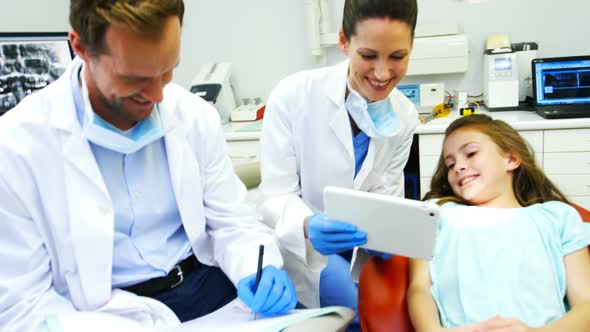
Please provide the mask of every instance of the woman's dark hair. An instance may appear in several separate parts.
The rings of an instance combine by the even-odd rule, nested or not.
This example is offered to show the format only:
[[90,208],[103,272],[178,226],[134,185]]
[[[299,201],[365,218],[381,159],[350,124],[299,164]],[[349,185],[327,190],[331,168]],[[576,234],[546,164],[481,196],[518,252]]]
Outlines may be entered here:
[[413,39],[417,18],[418,9],[416,0],[346,0],[344,6],[342,28],[346,40],[350,41],[351,36],[356,33],[356,24],[360,21],[371,18],[387,18],[393,20],[398,20],[407,23],[410,28]]

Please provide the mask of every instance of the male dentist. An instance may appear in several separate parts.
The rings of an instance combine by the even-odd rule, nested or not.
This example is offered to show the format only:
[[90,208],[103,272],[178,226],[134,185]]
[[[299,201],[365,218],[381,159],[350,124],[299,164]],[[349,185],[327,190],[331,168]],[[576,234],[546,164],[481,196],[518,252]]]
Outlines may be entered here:
[[[71,44],[78,57],[55,83],[25,99],[0,119],[0,302],[0,331],[37,331],[45,329],[55,316],[92,311],[127,317],[147,326],[169,326],[207,314],[233,300],[237,296],[254,311],[266,315],[281,314],[293,309],[297,301],[292,281],[280,267],[283,263],[272,232],[255,219],[253,210],[244,205],[245,189],[235,174],[225,151],[225,143],[217,112],[207,102],[171,83],[172,72],[179,62],[181,27],[184,10],[183,0],[70,0]],[[266,245],[261,282],[255,287],[259,244]]]

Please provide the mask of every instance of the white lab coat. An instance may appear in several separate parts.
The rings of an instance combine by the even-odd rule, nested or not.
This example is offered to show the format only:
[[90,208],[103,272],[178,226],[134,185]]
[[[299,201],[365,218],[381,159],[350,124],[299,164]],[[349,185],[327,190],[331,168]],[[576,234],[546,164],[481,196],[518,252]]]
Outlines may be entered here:
[[[113,205],[88,142],[82,137],[73,102],[70,79],[71,69],[80,62],[75,61],[61,78],[45,89],[27,98],[0,119],[0,267],[0,331],[39,331],[44,325],[43,321],[47,315],[83,311],[97,311],[113,313],[140,321],[147,326],[178,323],[176,316],[161,302],[111,288],[114,224]],[[241,203],[247,191],[234,172],[230,160],[226,155],[226,145],[217,113],[209,103],[173,84],[168,84],[164,91],[164,101],[161,105],[161,119],[166,130],[165,142],[172,184],[183,224],[196,257],[204,264],[220,266],[235,285],[243,277],[256,272],[259,243],[266,245],[264,265],[282,266],[282,259],[272,230],[255,220],[255,210]]]
[[[401,122],[401,131],[391,138],[371,139],[367,155],[358,174],[354,179],[355,163],[350,121],[344,104],[348,69],[348,60],[335,66],[297,73],[281,81],[270,95],[266,108],[261,141],[261,173],[262,179],[258,212],[266,223],[275,228],[280,241],[286,269],[296,284],[299,301],[310,307],[319,307],[319,276],[328,259],[314,250],[310,242],[304,238],[303,227],[304,217],[323,210],[323,189],[328,185],[398,196],[404,196],[404,183],[403,170],[408,158],[415,128],[418,122],[418,114],[412,103],[395,88],[390,95],[393,107]],[[364,251],[358,251],[352,271],[355,281],[366,258]]]

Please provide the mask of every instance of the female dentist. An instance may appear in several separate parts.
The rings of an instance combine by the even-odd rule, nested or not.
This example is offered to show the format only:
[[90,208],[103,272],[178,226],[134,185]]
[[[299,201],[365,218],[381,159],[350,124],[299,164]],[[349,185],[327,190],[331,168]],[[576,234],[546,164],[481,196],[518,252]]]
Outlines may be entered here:
[[[404,182],[403,169],[407,161],[418,116],[413,104],[395,88],[405,75],[412,47],[417,15],[417,0],[345,0],[342,28],[339,32],[339,46],[348,59],[334,66],[297,73],[282,80],[275,88],[268,99],[261,140],[261,182],[258,210],[264,221],[276,230],[282,249],[287,271],[295,282],[300,302],[307,307],[342,305],[357,309],[357,288],[350,275],[350,263],[339,254],[366,243],[366,234],[352,225],[342,221],[330,220],[323,213],[323,189],[328,185],[398,196],[404,196]],[[356,253],[352,277],[356,278],[368,254],[361,250]]]

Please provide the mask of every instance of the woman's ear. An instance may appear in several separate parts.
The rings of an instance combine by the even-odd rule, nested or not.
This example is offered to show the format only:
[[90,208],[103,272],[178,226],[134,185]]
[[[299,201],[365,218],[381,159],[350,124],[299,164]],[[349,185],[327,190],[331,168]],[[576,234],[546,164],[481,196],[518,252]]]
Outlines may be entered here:
[[347,56],[348,54],[349,41],[347,40],[342,28],[339,30],[338,37],[338,44],[342,52]]

